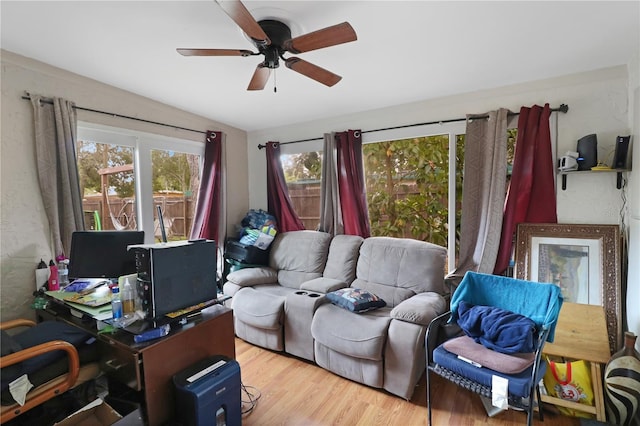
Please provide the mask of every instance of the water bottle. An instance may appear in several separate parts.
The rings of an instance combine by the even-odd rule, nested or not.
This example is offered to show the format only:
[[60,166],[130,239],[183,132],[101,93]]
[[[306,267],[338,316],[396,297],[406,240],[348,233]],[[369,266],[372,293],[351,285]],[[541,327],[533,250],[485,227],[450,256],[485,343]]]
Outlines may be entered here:
[[121,297],[118,286],[112,286],[112,298],[111,305],[112,309],[113,325],[119,327],[122,321],[123,317],[123,307]]
[[59,286],[64,287],[65,287],[69,284],[68,273],[68,266],[69,260],[67,259],[63,259],[58,262],[58,280]]

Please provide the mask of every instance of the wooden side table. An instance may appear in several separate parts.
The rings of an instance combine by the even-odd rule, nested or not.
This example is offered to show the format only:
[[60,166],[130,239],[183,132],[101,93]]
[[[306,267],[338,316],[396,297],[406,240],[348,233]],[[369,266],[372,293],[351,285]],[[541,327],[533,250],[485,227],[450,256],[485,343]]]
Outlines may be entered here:
[[546,343],[543,349],[543,354],[563,357],[572,360],[588,360],[590,364],[595,406],[590,406],[545,395],[541,396],[543,402],[584,412],[595,414],[598,421],[606,422],[606,416],[604,403],[603,380],[602,370],[611,356],[608,339],[604,307],[596,305],[578,304],[565,302],[561,309],[555,331],[555,338],[553,343]]

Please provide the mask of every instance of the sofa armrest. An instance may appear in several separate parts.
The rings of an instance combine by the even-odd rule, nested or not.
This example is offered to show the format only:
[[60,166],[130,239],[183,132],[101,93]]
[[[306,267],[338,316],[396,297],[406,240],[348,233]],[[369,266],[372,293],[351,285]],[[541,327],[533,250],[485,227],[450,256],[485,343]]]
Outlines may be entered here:
[[300,289],[305,290],[313,291],[321,293],[328,293],[336,290],[342,288],[348,287],[348,285],[343,281],[336,279],[324,277],[320,277],[305,282],[301,284]]
[[231,282],[241,287],[245,287],[263,284],[272,284],[278,282],[278,276],[276,271],[269,267],[256,267],[252,268],[246,268],[238,270],[228,274],[227,281]]
[[426,326],[437,316],[447,311],[448,307],[444,298],[436,292],[426,292],[415,295],[410,298],[403,301],[394,307],[390,313],[391,318],[403,321]]

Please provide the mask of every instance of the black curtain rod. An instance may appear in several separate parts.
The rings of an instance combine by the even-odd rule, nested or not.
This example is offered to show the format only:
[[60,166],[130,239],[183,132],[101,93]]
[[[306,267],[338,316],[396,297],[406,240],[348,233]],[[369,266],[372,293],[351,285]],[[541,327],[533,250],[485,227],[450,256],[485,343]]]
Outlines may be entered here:
[[[367,133],[404,128],[420,126],[424,125],[441,124],[464,121],[468,118],[457,118],[455,119],[451,119],[428,122],[410,124],[384,128],[362,131],[360,133]],[[310,141],[323,140],[322,136],[317,138],[312,138],[292,141],[279,143],[281,145],[292,144]],[[562,104],[557,108],[552,108],[550,112],[558,112],[567,113],[569,108],[567,104]],[[472,116],[473,119],[479,119],[488,118],[488,115],[480,115],[476,116]],[[515,116],[519,115],[519,111],[514,113],[510,112],[507,116]],[[259,143],[258,148],[262,149],[267,146]]]
[[[124,118],[132,120],[137,121],[168,127],[176,129],[189,131],[202,134],[206,134],[206,131],[196,130],[164,123],[134,117],[113,113],[87,108],[77,106],[73,106],[74,109],[79,110],[97,113],[107,115],[118,118]],[[49,104],[53,104],[52,99],[44,98],[40,101]],[[28,94],[27,96],[22,96],[22,99],[27,100],[32,100]]]

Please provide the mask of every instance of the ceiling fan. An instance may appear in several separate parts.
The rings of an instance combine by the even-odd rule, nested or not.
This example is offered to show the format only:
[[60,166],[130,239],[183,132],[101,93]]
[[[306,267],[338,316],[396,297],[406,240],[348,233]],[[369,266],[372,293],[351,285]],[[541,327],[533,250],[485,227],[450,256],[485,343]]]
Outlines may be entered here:
[[302,59],[295,57],[284,58],[284,52],[297,54],[341,44],[357,40],[357,35],[349,23],[345,22],[296,37],[292,38],[289,26],[279,20],[269,19],[256,21],[240,0],[215,0],[225,13],[238,25],[251,40],[259,52],[241,49],[216,49],[178,48],[177,52],[184,56],[245,56],[263,55],[265,60],[257,65],[247,90],[260,90],[264,89],[272,70],[278,68],[280,58],[284,61],[286,67],[330,87],[339,82],[342,77]]

